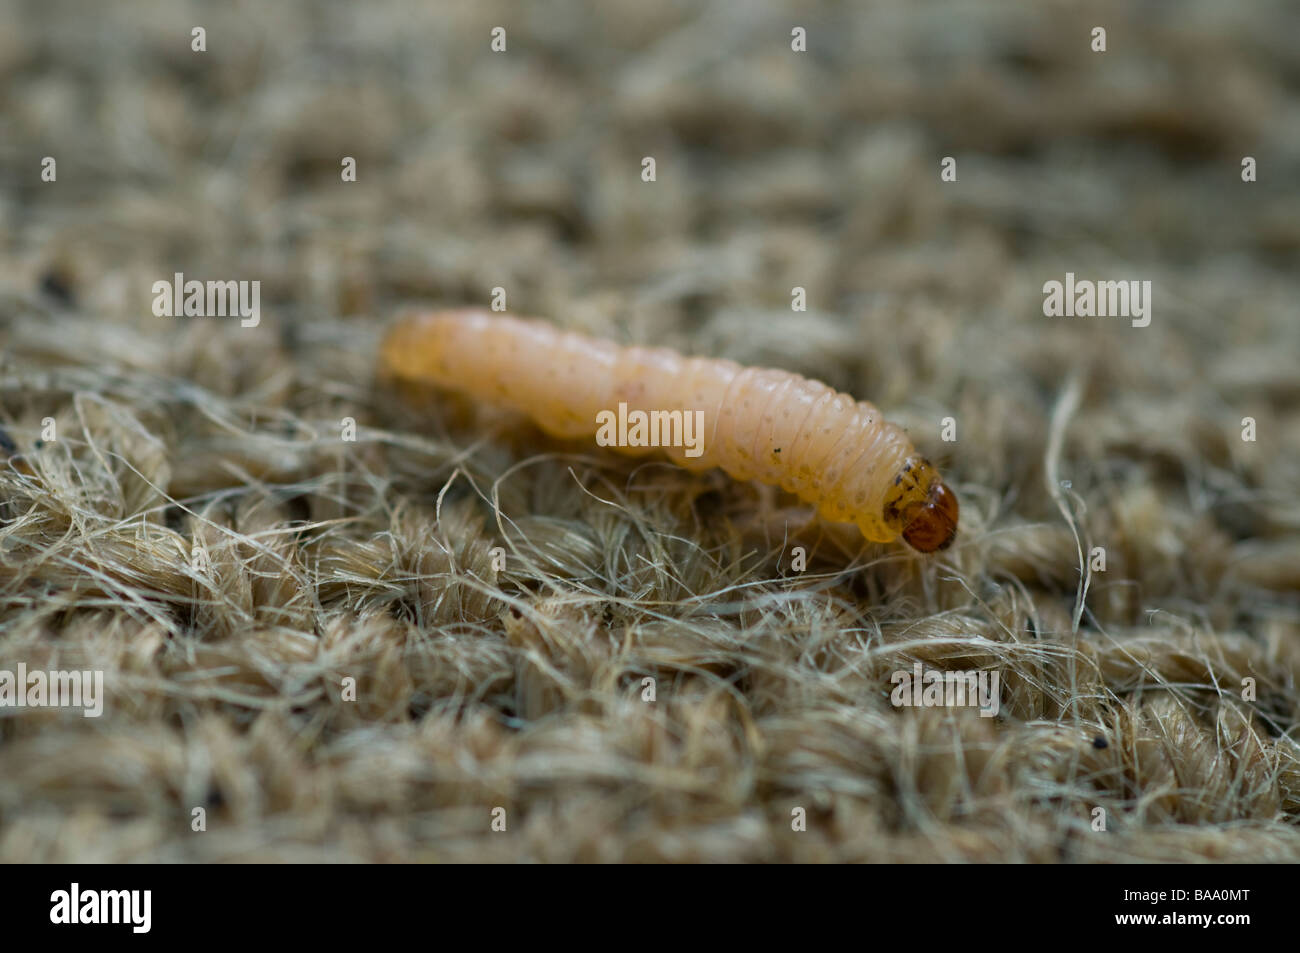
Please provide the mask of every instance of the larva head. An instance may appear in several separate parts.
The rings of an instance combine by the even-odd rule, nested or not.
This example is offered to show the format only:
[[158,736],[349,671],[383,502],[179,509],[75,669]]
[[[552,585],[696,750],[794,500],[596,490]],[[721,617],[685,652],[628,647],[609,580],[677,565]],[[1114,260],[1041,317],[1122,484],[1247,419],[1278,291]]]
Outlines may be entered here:
[[922,553],[931,553],[944,549],[952,543],[957,531],[959,508],[956,496],[940,478],[932,465],[922,458],[912,457],[906,461],[902,471],[896,475],[885,497],[882,515],[886,525],[901,535],[910,546]]

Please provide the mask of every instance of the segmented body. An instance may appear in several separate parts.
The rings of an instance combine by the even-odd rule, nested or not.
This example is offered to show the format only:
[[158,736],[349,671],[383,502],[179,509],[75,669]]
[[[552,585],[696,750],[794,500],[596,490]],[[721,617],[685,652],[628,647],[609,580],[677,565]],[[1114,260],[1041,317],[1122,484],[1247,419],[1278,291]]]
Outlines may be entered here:
[[[381,371],[396,378],[430,383],[526,413],[546,432],[563,437],[594,436],[599,414],[625,403],[629,410],[704,412],[703,452],[692,458],[684,446],[658,448],[674,462],[695,472],[718,466],[735,478],[775,484],[816,505],[823,516],[834,521],[855,522],[868,539],[886,543],[902,535],[911,546],[927,553],[948,546],[956,532],[957,500],[900,429],[884,420],[877,407],[785,370],[743,367],[732,361],[684,356],[666,348],[627,347],[561,330],[545,322],[505,317],[473,309],[413,315],[399,322],[387,335],[381,351]],[[622,453],[650,453],[646,447],[617,447]]]

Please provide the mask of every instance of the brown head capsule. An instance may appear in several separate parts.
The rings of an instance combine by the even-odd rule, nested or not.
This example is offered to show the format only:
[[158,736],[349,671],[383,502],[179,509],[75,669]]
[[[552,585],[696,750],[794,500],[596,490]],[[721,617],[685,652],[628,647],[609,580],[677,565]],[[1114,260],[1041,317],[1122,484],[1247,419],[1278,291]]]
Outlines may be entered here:
[[884,523],[902,536],[904,541],[919,552],[930,553],[943,549],[951,544],[956,535],[959,508],[956,496],[945,484],[929,461],[916,456],[907,458],[892,480],[889,491],[885,494],[882,517]]
[[941,480],[935,480],[924,503],[912,508],[902,534],[905,541],[919,552],[930,553],[947,548],[956,536],[959,508],[956,496]]

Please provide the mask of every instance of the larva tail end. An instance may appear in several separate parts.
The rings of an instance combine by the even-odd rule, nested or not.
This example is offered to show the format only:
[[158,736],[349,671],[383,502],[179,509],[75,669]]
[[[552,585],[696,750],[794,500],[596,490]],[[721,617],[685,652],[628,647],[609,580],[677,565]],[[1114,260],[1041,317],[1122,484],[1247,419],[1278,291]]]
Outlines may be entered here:
[[954,541],[957,531],[959,507],[956,495],[940,480],[934,480],[925,503],[913,510],[902,534],[904,541],[921,553],[929,554],[945,549]]
[[406,315],[389,327],[379,346],[378,375],[381,381],[408,380],[420,378],[425,370],[426,359],[430,344],[431,315],[420,313]]

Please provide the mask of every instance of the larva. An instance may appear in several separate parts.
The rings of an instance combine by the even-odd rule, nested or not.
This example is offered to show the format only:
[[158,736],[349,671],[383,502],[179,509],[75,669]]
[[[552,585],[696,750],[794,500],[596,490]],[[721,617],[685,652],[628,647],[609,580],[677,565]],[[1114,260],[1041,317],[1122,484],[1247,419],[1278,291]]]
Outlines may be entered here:
[[[704,412],[704,440],[695,457],[683,445],[659,448],[676,464],[698,472],[717,465],[734,478],[776,484],[811,503],[829,520],[856,523],[867,540],[886,543],[900,537],[924,554],[946,548],[957,534],[958,501],[930,463],[918,455],[902,430],[884,420],[878,409],[812,380],[781,370],[742,367],[733,361],[687,357],[666,348],[626,347],[564,331],[544,322],[492,315],[476,309],[416,314],[398,321],[381,345],[380,372],[388,378],[438,386],[521,411],[552,435],[570,438],[596,434],[598,415],[625,403],[630,410]],[[640,454],[648,448],[619,446],[620,452]]]

